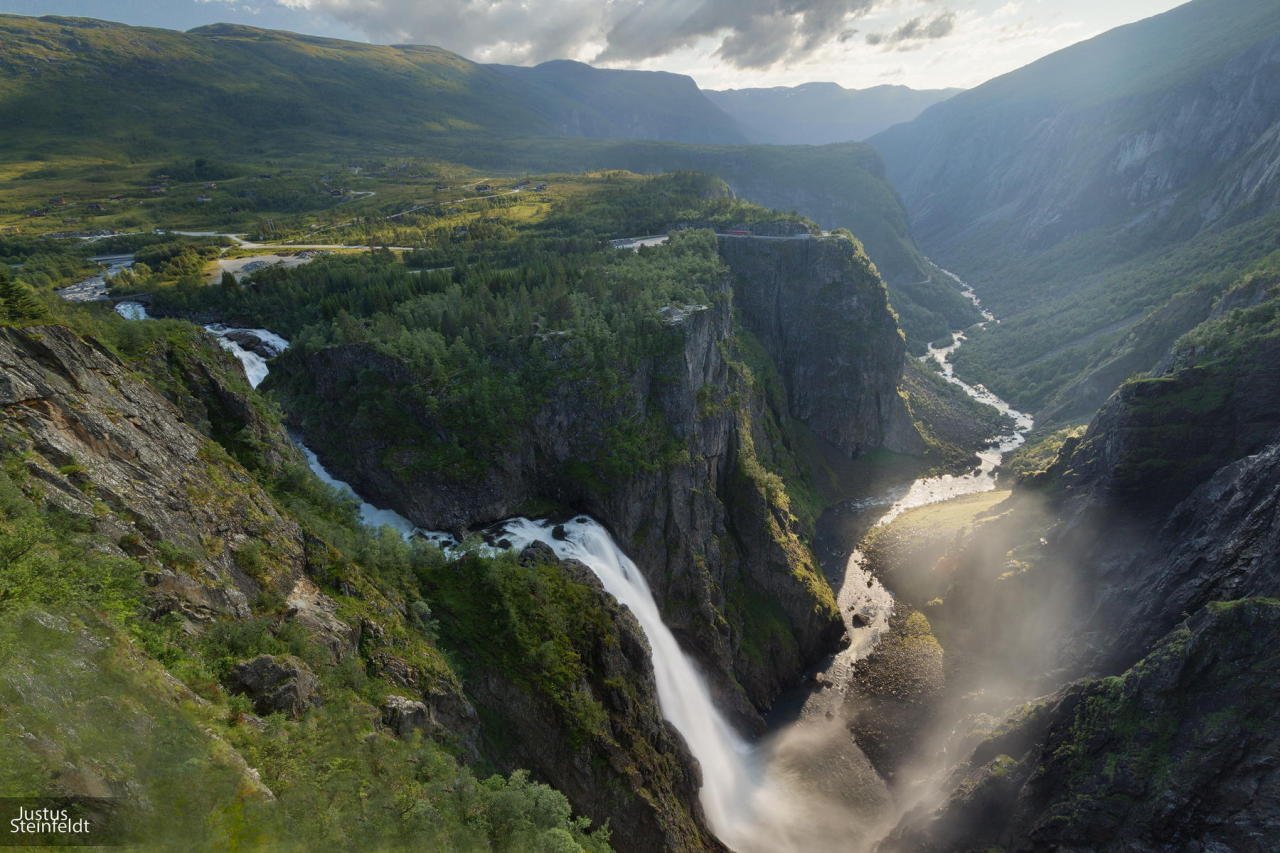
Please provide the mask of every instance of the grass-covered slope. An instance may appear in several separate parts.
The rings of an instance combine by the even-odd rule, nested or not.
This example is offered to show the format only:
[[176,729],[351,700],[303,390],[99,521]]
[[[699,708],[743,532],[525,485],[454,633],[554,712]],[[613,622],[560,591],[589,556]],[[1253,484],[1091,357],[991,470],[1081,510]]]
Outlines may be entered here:
[[1131,374],[1150,370],[1177,339],[1208,317],[1216,300],[1243,274],[1268,262],[1280,248],[1280,217],[1273,215],[1220,232],[1210,232],[1168,249],[1144,253],[1134,260],[1122,261],[1128,250],[1122,234],[1106,241],[1111,253],[1091,254],[1087,241],[1074,241],[1032,260],[1014,262],[1001,269],[1000,278],[1011,281],[1037,280],[1037,289],[1006,292],[1002,322],[977,331],[956,356],[958,368],[1024,409],[1041,411],[1046,422],[1085,419]]
[[[607,849],[607,834],[589,835],[562,795],[520,773],[491,777],[476,751],[476,734],[448,638],[436,634],[426,576],[451,570],[437,551],[362,529],[352,506],[314,479],[285,439],[271,406],[248,389],[237,365],[198,329],[183,323],[126,324],[105,310],[71,312],[62,318],[99,336],[84,340],[65,326],[12,326],[0,330],[0,346],[23,367],[11,373],[0,423],[0,705],[0,788],[6,796],[80,796],[116,798],[112,821],[125,840],[144,845],[297,849],[334,845],[434,845],[454,849]],[[239,663],[267,654],[299,673],[288,705],[237,688],[232,674]],[[396,697],[430,707],[430,724],[394,728],[386,711]],[[508,576],[531,572],[507,559],[487,569]],[[591,612],[580,596],[574,611]]]

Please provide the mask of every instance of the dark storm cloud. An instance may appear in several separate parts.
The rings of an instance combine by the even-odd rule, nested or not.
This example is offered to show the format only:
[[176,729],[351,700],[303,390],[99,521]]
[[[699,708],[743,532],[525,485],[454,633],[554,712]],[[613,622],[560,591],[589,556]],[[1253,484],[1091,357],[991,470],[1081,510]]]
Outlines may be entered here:
[[[718,40],[716,57],[737,68],[765,68],[781,61],[803,58],[827,44],[848,42],[855,31],[851,24],[877,8],[894,5],[895,0],[428,0],[277,0],[283,4],[326,13],[380,41],[410,41],[437,44],[481,59],[526,62],[583,54],[603,62],[633,62],[663,56],[707,38]],[[912,38],[937,38],[949,32],[955,17],[946,13],[926,23],[916,19]],[[902,29],[881,38],[897,38]]]
[[947,11],[927,21],[923,18],[918,17],[909,20],[890,33],[871,33],[866,36],[866,42],[871,45],[882,45],[895,49],[903,49],[921,41],[943,38],[954,30],[956,13]]

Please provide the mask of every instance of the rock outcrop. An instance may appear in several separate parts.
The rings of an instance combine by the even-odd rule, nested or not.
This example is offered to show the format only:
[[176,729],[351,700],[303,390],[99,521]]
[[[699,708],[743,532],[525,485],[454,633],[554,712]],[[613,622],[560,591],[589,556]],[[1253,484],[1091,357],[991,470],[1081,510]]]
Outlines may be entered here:
[[252,702],[256,713],[263,715],[281,713],[297,718],[307,709],[321,703],[316,676],[303,661],[293,656],[261,655],[233,667],[226,679],[226,686],[232,693],[247,696]]
[[814,433],[851,457],[879,447],[906,453],[924,450],[898,391],[906,349],[889,308],[886,290],[861,247],[841,239],[804,236],[771,238],[720,236],[720,253],[734,276],[734,299],[740,321],[757,336],[777,366],[787,392],[789,416],[806,424]]
[[[154,615],[172,612],[195,624],[221,616],[244,617],[264,590],[285,596],[303,572],[304,547],[298,523],[282,515],[256,481],[206,434],[189,424],[182,412],[105,349],[59,325],[26,329],[0,329],[0,435],[9,453],[19,454],[30,477],[41,484],[46,504],[84,519],[115,552],[143,559],[155,568],[146,576]],[[223,392],[209,399],[231,401],[232,393],[208,366],[200,370],[207,385],[218,385]],[[210,343],[206,355],[214,365],[227,358]]]
[[1280,303],[1273,277],[1251,279],[1227,294],[1208,321],[1163,359],[1157,373],[1128,382],[1109,400],[1081,439],[1059,461],[1056,485],[1063,524],[1054,536],[1055,545],[1077,555],[1092,597],[1084,632],[1095,637],[1094,652],[1115,665],[1128,665],[1182,618],[1212,600],[1280,594],[1280,569],[1274,555],[1280,532],[1280,375],[1280,342],[1259,330]]
[[586,724],[583,717],[569,718],[561,702],[520,673],[504,672],[499,666],[474,667],[464,684],[488,723],[483,732],[482,752],[502,768],[528,768],[566,794],[577,810],[599,821],[610,820],[613,845],[624,851],[692,851],[724,849],[706,827],[698,799],[700,777],[697,763],[677,731],[664,719],[659,706],[649,645],[639,623],[628,609],[617,604],[587,566],[572,560],[558,560],[549,547],[536,542],[519,554],[520,565],[532,570],[552,566],[582,597],[580,606],[591,613],[591,630],[582,636],[574,651],[581,659],[583,679],[577,686],[575,704],[597,703],[603,713],[596,723]]

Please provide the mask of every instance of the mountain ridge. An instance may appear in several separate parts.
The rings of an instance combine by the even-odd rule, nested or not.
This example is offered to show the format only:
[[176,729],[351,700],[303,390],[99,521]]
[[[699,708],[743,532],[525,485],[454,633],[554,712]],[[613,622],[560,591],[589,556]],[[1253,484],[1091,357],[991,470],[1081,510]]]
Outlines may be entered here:
[[738,122],[752,142],[771,144],[824,144],[864,140],[896,124],[914,119],[928,107],[964,91],[960,89],[919,90],[899,85],[883,85],[862,89],[848,89],[832,82],[816,81],[789,87],[748,88],[704,91],[708,98]]

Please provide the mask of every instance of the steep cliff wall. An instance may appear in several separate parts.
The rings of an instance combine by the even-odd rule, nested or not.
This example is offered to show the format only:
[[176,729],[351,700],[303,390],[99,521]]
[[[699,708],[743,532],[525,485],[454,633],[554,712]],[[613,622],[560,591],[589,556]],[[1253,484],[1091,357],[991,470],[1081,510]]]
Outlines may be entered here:
[[[338,347],[284,357],[278,367],[278,388],[314,446],[334,449],[337,468],[364,494],[395,507],[422,526],[466,527],[553,504],[600,518],[646,574],[669,627],[711,675],[720,702],[747,728],[760,725],[755,709],[764,708],[838,637],[840,629],[833,596],[805,542],[784,484],[765,462],[785,452],[777,425],[797,420],[848,455],[887,446],[905,450],[915,436],[896,390],[905,350],[877,276],[853,241],[842,238],[740,239],[720,250],[733,273],[715,285],[706,304],[665,306],[646,354],[607,395],[572,370],[565,350],[563,376],[537,406],[522,432],[482,470],[441,476],[397,470],[378,434],[350,436],[339,414],[361,383],[395,387],[407,380],[397,360],[357,347]],[[787,392],[783,410],[775,411],[740,354],[734,319],[760,331]],[[639,462],[619,464],[616,437],[620,423],[652,426]],[[440,427],[430,412],[406,402],[395,414],[435,431]]]
[[885,288],[861,248],[842,238],[769,238],[720,236],[720,252],[733,275],[735,301],[741,321],[761,341],[779,369],[787,389],[789,413],[850,457],[877,447],[911,453],[922,449],[898,391],[906,349],[889,309]]
[[1280,608],[1274,600],[1249,599],[1209,606],[1162,640],[1142,661],[1118,677],[1080,683],[1021,709],[981,743],[951,778],[952,796],[935,811],[911,815],[878,849],[889,851],[977,849],[1094,849],[1098,848],[1267,850],[1274,846],[1280,814],[1280,781],[1272,758],[1280,746],[1280,721],[1277,717],[1276,645],[1280,638]]
[[1278,66],[1280,11],[1267,0],[1197,0],[1169,12],[1077,44],[931,108],[915,121],[889,129],[871,141],[887,161],[890,177],[904,198],[917,235],[926,251],[965,274],[982,265],[981,252],[1005,253],[1043,249],[1098,227],[1124,226],[1144,235],[1157,224],[1170,237],[1186,238],[1206,225],[1253,215],[1275,206],[1280,188],[1275,170],[1280,103],[1274,82]]
[[1275,368],[1280,356],[1275,329],[1280,297],[1275,273],[1259,273],[1242,281],[1219,301],[1210,318],[1165,355],[1157,372],[1128,381],[1107,403],[1081,438],[1058,462],[1063,546],[1081,555],[1095,607],[1088,624],[1109,627],[1100,652],[1121,662],[1130,662],[1182,617],[1213,600],[1280,593],[1280,578],[1271,556],[1278,532],[1275,509],[1280,480],[1277,451],[1280,446],[1280,377]]

